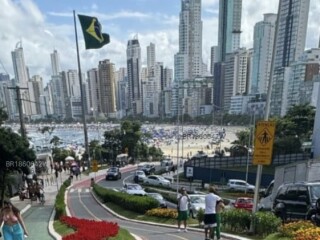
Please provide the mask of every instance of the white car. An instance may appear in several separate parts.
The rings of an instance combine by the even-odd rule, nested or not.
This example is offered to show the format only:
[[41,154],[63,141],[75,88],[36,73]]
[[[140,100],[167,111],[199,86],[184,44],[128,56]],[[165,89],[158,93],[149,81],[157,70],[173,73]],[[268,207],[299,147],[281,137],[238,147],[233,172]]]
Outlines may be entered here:
[[243,180],[235,179],[229,179],[227,185],[227,189],[231,191],[241,191],[254,192],[255,188],[255,186],[250,184]]
[[156,175],[150,175],[146,177],[143,181],[143,183],[157,186],[164,186],[169,187],[171,184],[171,182],[163,177],[164,176]]
[[146,196],[147,194],[139,184],[126,183],[123,188],[122,191],[123,192],[128,193],[126,194],[141,196]]
[[200,209],[205,209],[205,195],[201,194],[189,194],[190,204],[189,208],[190,214],[190,216],[195,219]]
[[146,177],[145,172],[141,170],[137,170],[136,172],[135,170],[134,177],[135,179],[136,175],[138,177],[138,181],[143,181]]

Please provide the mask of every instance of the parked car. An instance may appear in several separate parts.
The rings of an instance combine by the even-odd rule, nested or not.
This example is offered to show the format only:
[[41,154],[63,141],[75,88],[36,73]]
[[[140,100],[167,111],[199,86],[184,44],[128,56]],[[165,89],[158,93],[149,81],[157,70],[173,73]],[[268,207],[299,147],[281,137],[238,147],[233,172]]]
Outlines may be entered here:
[[165,200],[161,194],[157,193],[147,193],[147,196],[149,196],[155,199],[159,202],[159,207],[162,208],[167,208],[167,204]]
[[147,164],[143,165],[143,166],[141,170],[145,172],[146,175],[150,175],[155,173],[155,165],[153,164]]
[[146,177],[145,172],[141,170],[137,170],[136,172],[135,170],[134,177],[134,181],[137,176],[137,179],[139,182],[144,180]]
[[238,198],[237,198],[234,204],[234,207],[238,209],[242,209],[250,211],[252,211],[253,205],[253,198],[244,197],[240,197]]
[[139,184],[126,183],[122,189],[121,191],[131,195],[144,196],[148,195],[147,194]]
[[171,182],[163,177],[164,176],[156,175],[149,175],[151,176],[147,176],[143,181],[143,183],[157,186],[165,186],[169,187],[171,184]]
[[296,219],[305,219],[310,220],[312,215],[316,212],[315,207],[317,199],[320,198],[320,182],[299,182],[297,183],[292,183],[284,184],[279,187],[275,198],[273,202],[273,206],[272,210],[275,214],[277,216],[285,220],[289,218]]
[[108,169],[106,175],[105,179],[108,180],[110,179],[115,180],[121,179],[121,173],[119,168],[117,167],[112,167]]
[[227,185],[227,189],[231,191],[247,191],[253,193],[255,189],[255,186],[250,184],[243,180],[235,179],[229,179]]
[[205,209],[205,195],[201,194],[189,194],[190,202],[189,210],[190,212],[190,216],[195,219],[200,209]]

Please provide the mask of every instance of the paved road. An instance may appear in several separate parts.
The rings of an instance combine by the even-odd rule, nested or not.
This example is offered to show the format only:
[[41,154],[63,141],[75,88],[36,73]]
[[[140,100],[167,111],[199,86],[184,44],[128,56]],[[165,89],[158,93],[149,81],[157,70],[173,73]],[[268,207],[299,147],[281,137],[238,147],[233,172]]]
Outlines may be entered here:
[[[170,239],[191,240],[196,240],[204,238],[203,230],[197,231],[193,231],[190,229],[187,233],[183,232],[178,233],[176,226],[160,226],[160,224],[151,225],[147,225],[143,223],[125,220],[116,217],[109,212],[99,204],[95,200],[90,191],[89,185],[89,181],[83,183],[74,185],[68,192],[68,204],[70,211],[71,215],[81,218],[94,219],[98,220],[99,219],[108,221],[117,222],[119,226],[124,228],[144,240],[166,240]],[[107,181],[103,180],[98,183],[104,186],[117,189],[121,188],[123,183],[122,180],[114,181]],[[133,172],[123,173],[123,178],[125,178]],[[104,175],[97,177],[96,181],[99,181],[100,179],[104,179]]]

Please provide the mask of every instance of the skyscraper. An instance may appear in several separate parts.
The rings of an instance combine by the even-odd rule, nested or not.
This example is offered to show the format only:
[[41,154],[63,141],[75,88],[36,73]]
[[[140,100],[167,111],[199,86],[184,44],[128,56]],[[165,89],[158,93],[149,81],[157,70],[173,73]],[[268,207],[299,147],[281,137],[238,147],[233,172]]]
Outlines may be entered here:
[[149,47],[148,45],[147,48],[147,66],[149,75],[151,75],[151,73],[155,65],[156,58],[155,49],[155,45],[154,43],[150,43]]
[[99,84],[98,69],[96,68],[94,68],[87,71],[88,82],[89,102],[89,114],[94,116],[95,120],[97,116],[100,111],[100,103],[99,105],[100,97]]
[[263,93],[267,93],[268,85],[270,77],[271,69],[271,63],[273,51],[276,24],[277,14],[268,13],[270,14],[264,14],[264,20],[259,22],[255,24],[254,31],[254,40],[253,59],[252,78],[251,85],[248,91],[253,94]]
[[60,62],[59,54],[58,54],[57,50],[53,50],[55,51],[51,54],[50,55],[51,59],[52,73],[53,76],[57,76],[61,71]]
[[277,23],[277,28],[275,48],[273,80],[270,107],[270,116],[277,116],[284,115],[285,108],[284,104],[286,84],[285,82],[287,70],[286,69],[292,63],[298,60],[299,56],[303,53],[305,46],[307,27],[309,8],[310,0],[279,0],[279,9]]
[[99,82],[100,98],[101,112],[106,114],[106,115],[110,117],[114,117],[115,116],[109,114],[114,114],[116,111],[116,106],[115,77],[115,73],[114,64],[109,61],[111,60],[107,59],[102,61],[101,62],[100,60],[98,69],[99,77]]
[[171,112],[173,116],[180,114],[179,108],[181,110],[182,103],[184,96],[184,92],[177,89],[181,86],[182,81],[195,79],[197,77],[202,75],[202,69],[203,65],[202,58],[202,31],[201,8],[201,0],[181,0],[181,9],[179,19],[179,51],[174,57],[174,82],[173,87],[176,88],[172,93],[172,110]]
[[15,77],[14,80],[14,85],[22,87],[27,87],[27,83],[29,79],[27,68],[25,64],[24,55],[22,46],[22,42],[18,42],[16,45],[15,50],[11,52],[12,56],[13,65]]
[[201,0],[181,0],[181,8],[179,24],[179,52],[175,56],[175,81],[179,82],[188,79],[192,79],[197,76],[201,76],[202,72],[202,31],[201,8]]
[[[28,87],[28,83],[29,77],[27,68],[25,64],[24,55],[21,41],[16,44],[15,50],[11,52],[15,77],[14,76],[13,84],[14,86],[18,86],[22,88],[29,88]],[[27,101],[22,101],[23,114],[24,113],[27,117],[35,113],[33,112],[32,111],[31,102],[29,101],[29,95],[28,90],[24,89],[20,90],[21,98],[21,99],[25,99]],[[13,113],[15,114],[19,113],[15,103],[13,106]],[[16,94],[14,93],[15,98],[16,98]]]
[[142,90],[140,74],[141,68],[141,50],[139,42],[137,37],[134,38],[128,41],[127,48],[127,66],[128,76],[129,98],[129,112],[133,115],[141,114],[142,112]]
[[241,22],[242,0],[219,0],[219,19],[218,42],[218,62],[225,62],[225,57],[227,53],[231,53],[236,50],[240,47]]
[[218,63],[218,48],[217,46],[213,46],[211,47],[210,62],[210,71],[211,75],[214,75],[214,65],[217,61]]

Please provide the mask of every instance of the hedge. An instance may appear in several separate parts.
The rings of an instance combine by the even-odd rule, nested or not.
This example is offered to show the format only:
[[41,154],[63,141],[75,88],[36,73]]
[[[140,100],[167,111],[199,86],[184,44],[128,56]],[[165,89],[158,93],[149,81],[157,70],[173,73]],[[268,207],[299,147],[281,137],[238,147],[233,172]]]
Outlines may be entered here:
[[148,196],[136,196],[121,192],[116,192],[116,191],[104,188],[96,184],[93,184],[93,190],[99,197],[104,203],[111,202],[118,205],[127,210],[133,211],[138,213],[145,214],[148,210],[159,207],[159,202],[156,200]]

